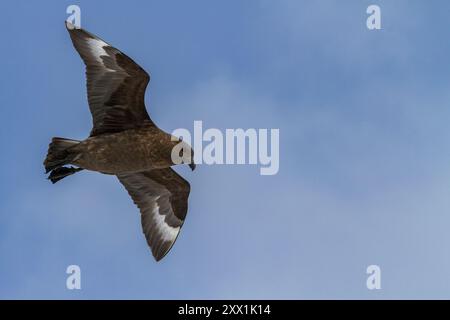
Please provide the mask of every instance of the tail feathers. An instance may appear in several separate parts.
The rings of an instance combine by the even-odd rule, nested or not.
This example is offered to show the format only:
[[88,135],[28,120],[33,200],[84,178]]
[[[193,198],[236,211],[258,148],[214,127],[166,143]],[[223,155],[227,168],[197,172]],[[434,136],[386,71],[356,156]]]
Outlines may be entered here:
[[76,140],[54,137],[52,141],[49,146],[47,157],[44,161],[44,165],[47,173],[64,165],[68,164],[76,157],[76,153],[71,151],[72,148],[80,143],[80,141]]
[[82,170],[84,170],[82,168],[66,167],[62,167],[52,170],[48,178],[54,184],[60,180],[66,177]]

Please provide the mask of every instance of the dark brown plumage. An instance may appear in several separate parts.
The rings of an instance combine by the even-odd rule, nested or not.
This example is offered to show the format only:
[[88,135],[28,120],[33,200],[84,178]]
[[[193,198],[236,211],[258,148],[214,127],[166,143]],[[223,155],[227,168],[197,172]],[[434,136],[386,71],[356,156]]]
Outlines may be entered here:
[[[52,138],[44,165],[51,181],[55,183],[65,177],[85,169],[117,176],[141,211],[141,219],[144,234],[156,260],[162,259],[172,247],[183,224],[187,212],[190,184],[170,168],[174,164],[171,157],[172,150],[175,145],[182,143],[184,152],[188,152],[192,157],[193,153],[190,146],[158,128],[149,117],[144,104],[145,90],[150,79],[149,75],[129,57],[94,35],[82,29],[78,29],[70,23],[65,22],[74,46],[80,55],[86,66],[88,101],[93,120],[93,127],[89,137],[83,141],[61,138]],[[192,161],[188,163],[193,171],[196,166]],[[77,167],[66,167],[70,164]]]

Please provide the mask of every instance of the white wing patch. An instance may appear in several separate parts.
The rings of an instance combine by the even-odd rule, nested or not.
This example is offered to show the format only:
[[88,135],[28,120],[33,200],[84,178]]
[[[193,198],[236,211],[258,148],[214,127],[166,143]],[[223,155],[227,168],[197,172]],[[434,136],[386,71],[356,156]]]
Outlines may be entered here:
[[111,69],[106,67],[103,63],[101,56],[108,56],[108,54],[104,49],[104,47],[109,46],[108,44],[103,41],[99,39],[90,38],[86,41],[89,43],[87,43],[91,52],[95,57],[100,64],[101,64],[109,71],[115,72],[116,70]]
[[180,227],[172,227],[167,224],[164,219],[164,215],[159,214],[159,207],[157,201],[160,197],[156,197],[154,204],[154,206],[152,212],[152,217],[157,229],[161,234],[162,238],[162,240],[170,242],[173,242],[176,238],[180,230]]

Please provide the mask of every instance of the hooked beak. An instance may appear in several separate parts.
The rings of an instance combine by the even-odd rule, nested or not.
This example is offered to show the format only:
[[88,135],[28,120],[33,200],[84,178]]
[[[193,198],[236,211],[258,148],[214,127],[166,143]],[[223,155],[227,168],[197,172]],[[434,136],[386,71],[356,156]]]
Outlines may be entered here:
[[196,167],[196,164],[192,162],[192,163],[189,164],[189,168],[190,167],[192,171],[194,171]]

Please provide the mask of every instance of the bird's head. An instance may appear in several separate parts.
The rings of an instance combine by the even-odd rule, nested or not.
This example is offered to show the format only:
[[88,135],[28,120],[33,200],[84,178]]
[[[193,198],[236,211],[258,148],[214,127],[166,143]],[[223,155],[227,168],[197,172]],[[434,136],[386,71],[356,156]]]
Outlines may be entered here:
[[171,156],[172,158],[172,162],[175,164],[188,164],[192,171],[196,168],[196,164],[194,162],[194,152],[192,147],[186,142],[181,139],[183,138],[176,138],[175,142],[172,148]]

